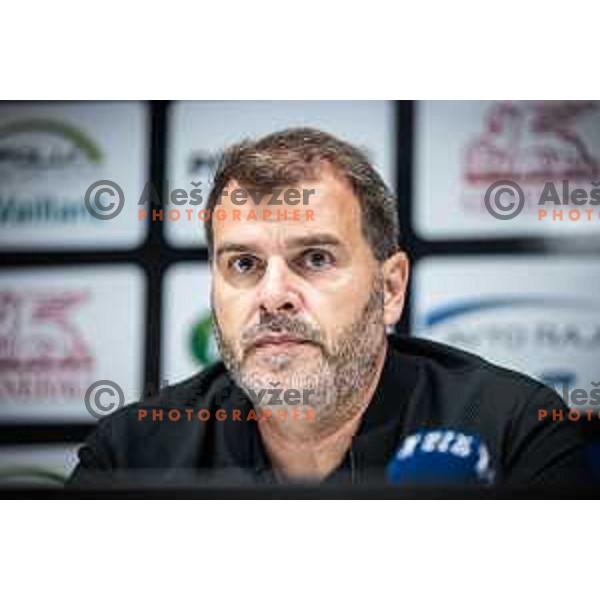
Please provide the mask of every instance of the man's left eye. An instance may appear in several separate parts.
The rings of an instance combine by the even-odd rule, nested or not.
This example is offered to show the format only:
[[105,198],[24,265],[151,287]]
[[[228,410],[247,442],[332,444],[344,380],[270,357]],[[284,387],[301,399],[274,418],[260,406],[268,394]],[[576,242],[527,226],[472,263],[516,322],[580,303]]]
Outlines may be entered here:
[[324,269],[333,265],[335,261],[332,254],[323,250],[308,250],[301,255],[301,265],[311,269]]

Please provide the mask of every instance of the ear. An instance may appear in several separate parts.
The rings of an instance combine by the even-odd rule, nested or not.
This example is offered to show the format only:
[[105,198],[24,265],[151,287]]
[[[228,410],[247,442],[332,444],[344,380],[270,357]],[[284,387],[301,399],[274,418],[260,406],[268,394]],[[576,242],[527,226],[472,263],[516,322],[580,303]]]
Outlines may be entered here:
[[400,318],[404,306],[409,276],[409,259],[405,253],[399,251],[387,259],[383,264],[382,269],[384,288],[384,321],[386,326],[390,326],[395,325]]

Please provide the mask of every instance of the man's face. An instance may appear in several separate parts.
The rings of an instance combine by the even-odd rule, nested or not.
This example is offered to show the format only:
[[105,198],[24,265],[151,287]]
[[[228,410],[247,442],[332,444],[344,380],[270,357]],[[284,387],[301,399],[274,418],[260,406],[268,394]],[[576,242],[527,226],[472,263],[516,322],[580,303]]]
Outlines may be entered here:
[[[243,388],[268,389],[277,381],[281,389],[335,388],[343,392],[365,384],[365,379],[385,345],[381,269],[361,231],[360,206],[349,185],[324,168],[318,180],[295,185],[296,189],[315,189],[306,206],[268,206],[265,199],[258,208],[250,199],[243,207],[230,202],[231,191],[241,186],[232,180],[220,207],[226,218],[213,220],[214,244],[213,261],[213,308],[221,354],[226,364]],[[300,220],[291,220],[292,209],[299,209]],[[252,210],[259,217],[255,220],[247,220]],[[287,211],[288,219],[284,221],[278,211]],[[268,219],[262,211],[268,209],[273,213]],[[305,219],[307,208],[312,211],[311,219]],[[317,394],[316,403],[326,401]]]

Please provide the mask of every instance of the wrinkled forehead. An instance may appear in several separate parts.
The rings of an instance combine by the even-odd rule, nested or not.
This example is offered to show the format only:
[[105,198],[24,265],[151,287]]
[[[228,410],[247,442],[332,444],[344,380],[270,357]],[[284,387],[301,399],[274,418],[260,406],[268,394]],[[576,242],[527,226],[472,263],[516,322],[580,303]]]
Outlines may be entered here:
[[359,243],[362,238],[360,204],[348,182],[328,171],[322,171],[317,179],[303,181],[293,184],[264,188],[250,186],[236,180],[231,180],[224,189],[220,201],[215,207],[213,218],[214,247],[217,252],[221,244],[246,244],[270,246],[292,242],[297,238],[317,238],[336,237],[342,244],[350,245]]

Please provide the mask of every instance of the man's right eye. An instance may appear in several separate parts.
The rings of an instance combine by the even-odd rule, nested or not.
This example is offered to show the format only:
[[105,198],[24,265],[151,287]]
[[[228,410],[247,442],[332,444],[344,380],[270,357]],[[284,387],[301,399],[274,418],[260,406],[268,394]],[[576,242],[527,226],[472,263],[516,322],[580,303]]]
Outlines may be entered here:
[[228,261],[228,265],[229,269],[236,273],[241,274],[250,273],[258,267],[258,259],[252,256],[248,255],[241,256],[232,258]]

